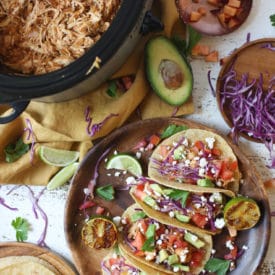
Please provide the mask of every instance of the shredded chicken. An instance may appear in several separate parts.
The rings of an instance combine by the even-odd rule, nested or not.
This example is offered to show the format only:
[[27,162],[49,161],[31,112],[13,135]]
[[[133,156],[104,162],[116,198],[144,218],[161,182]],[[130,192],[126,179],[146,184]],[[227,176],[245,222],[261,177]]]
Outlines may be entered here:
[[42,74],[57,70],[67,65],[84,54],[90,47],[94,45],[110,25],[119,7],[121,0],[15,0],[0,0],[0,62],[15,71],[25,74]]

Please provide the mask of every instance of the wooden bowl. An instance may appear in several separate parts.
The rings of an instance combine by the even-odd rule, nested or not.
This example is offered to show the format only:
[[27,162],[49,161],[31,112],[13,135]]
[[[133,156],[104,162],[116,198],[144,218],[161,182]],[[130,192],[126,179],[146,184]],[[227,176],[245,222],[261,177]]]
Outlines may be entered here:
[[[176,0],[176,4],[178,9],[179,14],[184,23],[188,24],[196,30],[201,33],[214,36],[222,35],[230,33],[239,28],[244,22],[247,18],[251,10],[252,4],[252,0],[242,0],[241,8],[241,12],[238,16],[238,24],[232,27],[223,26],[220,22],[215,12],[217,9],[215,6],[211,5],[205,0],[201,0],[197,3],[192,0]],[[206,10],[206,14],[201,17],[197,22],[190,22],[190,15],[191,11],[196,11],[202,7]]]
[[[262,48],[265,44],[271,43],[271,45],[275,47],[275,38],[266,38],[252,41],[235,50],[229,57],[225,58],[225,61],[220,71],[217,79],[216,90],[216,98],[219,109],[225,121],[231,129],[233,126],[232,119],[230,113],[230,104],[229,100],[226,101],[222,109],[221,102],[221,92],[223,88],[224,82],[224,77],[232,67],[236,72],[238,81],[242,75],[248,73],[248,80],[249,82],[255,79],[259,79],[261,73],[263,77],[263,87],[266,92],[270,81],[275,75],[275,51],[270,51],[272,50]],[[239,134],[249,140],[257,142],[263,142],[258,139],[254,138],[243,133]]]
[[[126,152],[130,153],[138,142],[156,133],[160,133],[170,124],[185,125],[191,128],[196,128],[209,130],[215,132],[216,131],[200,124],[188,120],[173,118],[159,118],[140,121],[127,125],[115,131],[93,147],[81,164],[72,181],[68,195],[65,208],[65,233],[67,241],[73,257],[74,262],[80,274],[101,274],[101,269],[100,264],[104,256],[108,254],[110,250],[98,250],[90,248],[84,244],[81,238],[81,231],[86,218],[82,211],[79,210],[79,206],[83,203],[85,195],[83,191],[87,186],[89,182],[92,178],[97,161],[108,148],[121,152]],[[237,156],[244,181],[240,188],[240,193],[246,195],[255,199],[259,205],[261,213],[261,218],[257,225],[253,229],[238,232],[237,246],[247,245],[249,248],[237,263],[237,269],[231,274],[252,274],[258,270],[263,260],[266,253],[270,237],[270,232],[271,220],[268,199],[261,180],[253,168],[251,168],[251,163],[236,145],[234,145],[230,139],[224,137],[228,142]],[[125,209],[134,202],[130,196],[128,190],[122,190],[116,192],[114,201],[108,201],[97,199],[97,202],[109,209],[112,216],[121,215]],[[99,176],[97,182],[97,186],[101,186],[107,183],[115,185],[119,177],[108,177],[104,160],[99,165]],[[217,251],[216,258],[222,252],[223,246],[218,244],[225,243],[226,231],[225,233],[214,237],[214,246]],[[147,176],[147,166],[150,153],[148,154],[142,154],[140,161],[145,176]]]

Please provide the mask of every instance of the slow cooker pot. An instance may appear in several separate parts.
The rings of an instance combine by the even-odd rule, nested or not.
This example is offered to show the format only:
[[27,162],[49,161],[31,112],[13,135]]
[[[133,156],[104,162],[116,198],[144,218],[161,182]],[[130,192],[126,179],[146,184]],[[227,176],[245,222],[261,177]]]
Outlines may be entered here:
[[[46,74],[29,76],[16,74],[12,72],[8,72],[3,69],[0,70],[0,104],[7,104],[13,109],[10,115],[4,117],[0,117],[0,123],[7,123],[19,116],[25,109],[31,100],[46,102],[57,102],[64,101],[78,97],[93,90],[105,81],[122,65],[133,50],[142,35],[153,29],[160,30],[163,26],[150,12],[153,0],[140,0],[136,1],[130,0],[122,0],[121,6],[107,31],[102,36],[98,42],[82,56],[64,68]],[[93,63],[96,57],[101,58],[100,69],[96,69],[90,70]]]

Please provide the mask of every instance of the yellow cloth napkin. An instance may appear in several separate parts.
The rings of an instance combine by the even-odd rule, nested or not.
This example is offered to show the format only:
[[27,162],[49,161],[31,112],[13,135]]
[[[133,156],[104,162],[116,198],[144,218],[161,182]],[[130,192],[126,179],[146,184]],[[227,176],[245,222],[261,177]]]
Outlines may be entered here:
[[[11,183],[38,185],[46,185],[50,179],[60,168],[48,165],[42,162],[37,153],[38,148],[43,145],[55,148],[80,151],[80,161],[93,145],[92,141],[100,137],[105,136],[115,129],[125,123],[138,107],[143,119],[159,116],[165,116],[189,114],[194,111],[193,104],[191,99],[178,109],[168,105],[161,100],[151,91],[144,74],[143,53],[144,46],[149,36],[141,40],[135,50],[118,72],[113,75],[113,78],[135,74],[135,79],[129,90],[116,98],[112,98],[106,92],[109,84],[105,83],[95,90],[79,98],[64,102],[58,103],[44,103],[32,101],[20,117],[8,124],[0,125],[0,183],[4,184]],[[34,157],[31,162],[31,154],[27,153],[13,163],[6,163],[5,158],[4,149],[8,144],[13,143],[23,134],[24,128],[28,126],[27,119],[32,127],[35,140],[35,152]],[[173,31],[173,27],[178,20],[178,15],[175,6],[174,1],[161,0],[161,18],[165,25],[164,34],[170,37]],[[109,118],[99,131],[92,137],[88,135],[86,130],[87,126],[85,119],[85,111],[88,106],[90,109],[90,116],[92,119],[92,123],[99,123],[112,113],[117,115]],[[31,140],[27,140],[25,132],[25,142],[31,142]],[[180,27],[184,30],[183,26]]]

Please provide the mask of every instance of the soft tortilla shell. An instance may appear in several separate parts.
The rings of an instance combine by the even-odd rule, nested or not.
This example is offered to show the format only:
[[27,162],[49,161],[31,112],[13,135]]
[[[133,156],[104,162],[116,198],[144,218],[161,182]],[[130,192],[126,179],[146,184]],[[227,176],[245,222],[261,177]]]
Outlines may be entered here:
[[[124,255],[128,256],[136,260],[136,262],[140,262],[141,264],[146,266],[150,268],[159,272],[158,274],[160,275],[165,274],[180,274],[178,271],[178,273],[168,270],[161,266],[153,262],[149,262],[147,261],[142,257],[133,255],[133,253],[129,246],[124,242],[124,240],[123,236],[120,236],[121,240],[119,242],[119,247],[123,254]],[[203,261],[202,262],[202,266],[198,267],[194,269],[193,274],[199,274],[210,257],[211,256],[212,244],[212,238],[210,235],[198,233],[193,231],[194,235],[195,233],[199,238],[205,242],[205,247],[206,253]],[[136,209],[140,208],[138,204],[134,204],[127,208],[124,213],[122,217],[130,217],[136,212],[135,208]],[[168,225],[176,227],[178,226],[174,223],[167,223],[167,226]],[[155,274],[152,271],[148,274]],[[160,219],[155,219],[160,222],[161,222]],[[143,211],[150,217],[146,212],[147,211]]]
[[[187,129],[176,134],[166,139],[161,143],[157,147],[152,154],[148,166],[148,175],[153,179],[159,182],[164,185],[179,189],[190,190],[190,184],[180,183],[176,181],[172,181],[166,178],[157,171],[156,166],[152,160],[154,159],[161,160],[161,157],[159,153],[161,146],[170,146],[174,143],[177,142],[184,136],[187,138],[189,143],[191,143],[197,140],[202,140],[203,142],[206,138],[213,137],[215,140],[215,144],[221,151],[221,159],[229,159],[232,161],[238,161],[232,149],[229,145],[224,138],[217,134],[206,130],[198,129]],[[230,196],[234,196],[233,195],[232,192],[237,193],[239,190],[239,183],[241,176],[241,174],[238,167],[234,175],[234,181],[228,184],[228,189],[232,191],[230,195],[230,192],[224,191],[223,192]],[[201,188],[199,186],[191,185],[192,190]],[[212,188],[221,190],[223,189],[217,188]]]
[[[0,258],[0,274],[19,274],[37,274],[33,272],[36,270],[40,272],[38,274],[43,274],[48,275],[59,274],[57,271],[51,264],[44,260],[37,257],[31,256],[6,256],[8,257]],[[3,272],[8,272],[9,270],[9,273],[5,273]],[[17,273],[20,272],[22,273]]]

